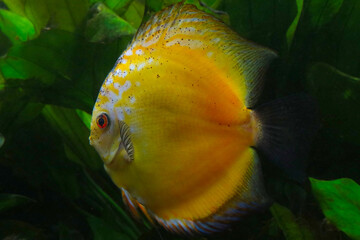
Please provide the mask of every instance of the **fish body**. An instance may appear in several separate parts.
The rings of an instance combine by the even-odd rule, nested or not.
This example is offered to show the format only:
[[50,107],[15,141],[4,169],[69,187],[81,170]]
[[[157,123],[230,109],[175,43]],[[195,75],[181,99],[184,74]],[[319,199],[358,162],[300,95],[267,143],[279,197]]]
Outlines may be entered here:
[[199,10],[194,6],[180,3],[172,6],[154,15],[146,24],[141,27],[128,47],[120,57],[102,85],[99,95],[94,107],[91,127],[90,144],[94,146],[103,160],[107,171],[116,185],[122,190],[124,201],[135,216],[141,211],[152,221],[160,224],[169,230],[180,233],[209,233],[223,230],[231,223],[254,211],[269,205],[270,201],[265,192],[261,175],[260,163],[254,148],[264,135],[260,114],[252,109],[256,104],[261,89],[264,72],[277,53],[241,38],[223,23],[212,16]]

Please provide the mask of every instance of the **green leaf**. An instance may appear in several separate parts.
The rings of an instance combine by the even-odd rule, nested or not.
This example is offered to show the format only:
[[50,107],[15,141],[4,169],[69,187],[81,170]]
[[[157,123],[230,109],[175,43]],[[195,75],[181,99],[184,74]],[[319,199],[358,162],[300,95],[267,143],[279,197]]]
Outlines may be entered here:
[[105,0],[104,2],[110,9],[119,14],[120,14],[124,13],[129,6],[135,0]]
[[32,39],[35,35],[35,30],[33,24],[26,18],[7,10],[1,9],[0,10],[0,30],[14,43],[20,41],[26,41]]
[[318,28],[327,23],[337,14],[341,7],[343,3],[343,0],[311,0],[309,6],[308,5],[309,13],[309,19],[312,26],[317,29]]
[[310,240],[315,239],[311,231],[304,224],[300,224],[290,210],[285,207],[284,207],[277,203],[275,203],[271,206],[270,210],[278,225],[282,231],[284,235],[287,240]]
[[[89,145],[88,138],[90,134],[88,128],[84,124],[74,109],[70,109],[56,106],[46,105],[43,110],[42,113],[47,120],[49,122],[62,138],[64,143],[67,147],[67,151],[72,152],[69,159],[85,167],[89,167],[93,169],[98,169],[102,167],[102,163],[94,149]],[[77,158],[71,157],[72,156],[76,156]],[[79,158],[80,162],[76,160]]]
[[272,1],[254,0],[250,1],[246,0],[230,0],[224,2],[224,9],[230,16],[231,27],[241,36],[255,42],[279,51],[287,51],[286,44],[286,32],[294,20],[297,14],[297,4],[296,0],[286,0]]
[[162,9],[164,0],[146,0],[146,5],[150,12],[156,12]]
[[87,0],[51,0],[46,2],[49,9],[51,18],[51,25],[56,28],[67,31],[73,32],[79,26],[83,23],[89,7],[89,4]]
[[143,0],[134,0],[128,7],[126,11],[121,15],[128,23],[136,29],[139,28],[143,18],[144,14],[145,5]]
[[[93,105],[93,99],[92,92],[94,83],[87,78],[79,76],[79,73],[83,74],[89,72],[88,70],[93,68],[84,69],[86,63],[93,59],[86,56],[90,51],[84,51],[84,47],[90,47],[83,39],[65,31],[53,30],[44,32],[41,36],[34,40],[21,45],[12,47],[5,58],[0,59],[0,71],[6,80],[5,84],[11,92],[15,89],[21,89],[25,94],[33,97],[37,96],[41,102],[86,109],[91,109]],[[27,79],[25,82],[18,79]]]
[[8,53],[6,58],[0,60],[0,68],[5,78],[13,78],[26,79],[35,77],[41,79],[43,83],[50,84],[54,81],[56,77],[60,77],[64,79],[69,79],[69,74],[72,54],[75,50],[76,44],[74,36],[67,32],[61,31],[49,31],[44,33],[41,37],[22,45],[12,47]]
[[136,31],[136,29],[123,19],[117,15],[103,4],[99,3],[93,7],[93,14],[92,18],[88,20],[87,25],[85,32],[85,36],[90,40],[88,41],[94,42],[111,41],[117,38],[119,38],[125,35],[133,35]]
[[31,203],[35,202],[35,201],[27,197],[15,194],[0,194],[0,213],[4,212],[11,209],[21,206]]
[[347,178],[338,179],[330,181],[320,180],[310,178],[313,193],[319,203],[322,210],[327,219],[332,223],[340,230],[346,233],[351,238],[356,240],[360,239],[360,201],[359,203],[360,195],[360,186],[352,180]]
[[297,8],[297,14],[295,18],[288,29],[286,33],[287,43],[289,49],[291,46],[292,41],[298,25],[300,17],[302,13],[303,7],[303,0],[296,0]]
[[34,24],[38,34],[44,26],[45,27],[50,20],[49,28],[53,28],[54,27],[58,29],[69,31],[74,31],[77,27],[81,25],[85,17],[88,10],[89,5],[88,0],[5,0],[6,5],[13,11],[27,18]]
[[11,11],[20,15],[27,18],[27,19],[31,21],[35,28],[36,34],[40,34],[41,30],[45,27],[48,22],[50,18],[50,14],[48,11],[47,4],[47,0],[4,0],[4,2]]
[[[9,38],[1,31],[0,32],[0,59],[1,57],[1,56],[6,55],[6,54],[11,46],[12,44]],[[0,79],[1,81],[1,77],[0,75]]]
[[[324,62],[329,64],[344,72],[354,76],[360,77],[359,59],[360,53],[360,29],[359,25],[360,19],[360,2],[357,0],[350,0],[346,1],[326,1],[331,8],[326,7],[323,14],[326,18],[320,16],[318,22],[324,24],[318,31],[314,31],[314,29],[307,29],[308,33],[310,33],[311,41],[309,41],[311,44],[309,55],[312,61]],[[317,25],[318,28],[321,25]]]
[[91,121],[92,117],[91,114],[89,114],[81,110],[77,109],[76,108],[76,112],[82,121],[88,129],[90,129]]
[[346,74],[331,66],[323,63],[315,63],[308,69],[307,78],[309,88],[313,96],[315,96],[318,102],[321,113],[322,121],[325,126],[323,127],[325,131],[329,132],[329,135],[347,142],[360,146],[360,138],[358,132],[360,132],[360,127],[358,123],[360,122],[360,114],[354,114],[354,109],[357,109],[360,104],[360,79]]
[[87,216],[87,220],[93,233],[93,239],[96,240],[120,239],[127,240],[132,239],[134,239],[129,236],[109,226],[106,222],[99,218],[97,218],[93,216],[89,216],[88,218]]

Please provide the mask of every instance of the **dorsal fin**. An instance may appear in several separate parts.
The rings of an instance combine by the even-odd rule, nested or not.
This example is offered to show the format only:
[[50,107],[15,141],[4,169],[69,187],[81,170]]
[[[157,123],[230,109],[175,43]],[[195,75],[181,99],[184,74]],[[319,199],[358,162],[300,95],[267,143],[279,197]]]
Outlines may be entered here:
[[235,83],[241,90],[244,97],[245,104],[248,108],[252,108],[256,104],[262,90],[264,74],[266,71],[271,60],[277,56],[275,52],[267,48],[258,45],[242,38],[228,27],[225,23],[211,15],[197,9],[194,5],[179,3],[168,7],[152,16],[145,24],[140,27],[131,44],[131,49],[137,45],[150,48],[154,45],[159,43],[163,46],[167,46],[178,45],[191,48],[203,48],[205,47],[216,50],[216,55],[220,54],[227,55],[227,62],[216,63],[228,67],[232,67],[230,71],[234,79]]

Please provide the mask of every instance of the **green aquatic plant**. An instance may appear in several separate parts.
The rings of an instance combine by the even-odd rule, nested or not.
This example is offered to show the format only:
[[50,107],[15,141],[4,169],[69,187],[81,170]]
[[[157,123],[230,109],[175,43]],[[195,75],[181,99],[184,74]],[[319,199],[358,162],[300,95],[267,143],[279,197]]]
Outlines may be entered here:
[[[153,227],[144,219],[145,224],[137,224],[124,209],[120,193],[105,173],[100,158],[88,143],[90,115],[101,84],[141,24],[153,13],[179,0],[0,0],[0,223],[0,239],[13,236],[24,239],[183,239]],[[314,142],[309,161],[308,173],[312,178],[303,187],[291,181],[274,167],[264,162],[264,173],[268,190],[276,202],[269,211],[240,222],[227,232],[208,237],[208,239],[323,239],[360,239],[356,225],[360,218],[359,212],[358,185],[352,181],[342,179],[326,182],[315,179],[333,179],[348,177],[359,183],[360,129],[360,115],[357,110],[360,103],[360,4],[357,0],[282,0],[278,1],[258,0],[187,0],[224,21],[241,36],[277,51],[279,56],[270,69],[262,98],[262,102],[299,92],[306,92],[317,99],[322,128]]]

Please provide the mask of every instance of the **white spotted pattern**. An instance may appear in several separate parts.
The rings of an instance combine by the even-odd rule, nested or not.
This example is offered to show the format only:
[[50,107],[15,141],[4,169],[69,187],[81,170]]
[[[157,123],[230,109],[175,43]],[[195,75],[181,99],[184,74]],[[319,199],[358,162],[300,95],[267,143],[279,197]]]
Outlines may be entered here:
[[131,56],[133,53],[131,49],[128,49],[125,53],[126,56]]
[[139,49],[138,50],[137,49],[135,53],[137,54],[135,55],[142,55],[143,54],[143,50]]
[[139,65],[137,70],[140,71],[143,67],[144,69],[145,64],[146,63],[143,63],[139,64]]
[[125,78],[127,75],[128,73],[125,69],[120,75],[120,77]]
[[131,72],[132,71],[135,69],[135,65],[134,64],[130,64],[129,68]]
[[131,108],[127,107],[124,107],[125,112],[129,115],[131,114]]
[[109,76],[106,81],[105,85],[109,85],[113,83],[113,78],[110,76]]
[[122,98],[122,94],[126,91],[131,87],[131,82],[127,80],[124,84],[125,85],[120,86],[120,84],[116,83],[115,82],[114,87],[118,89],[119,91],[118,98],[120,99]]

